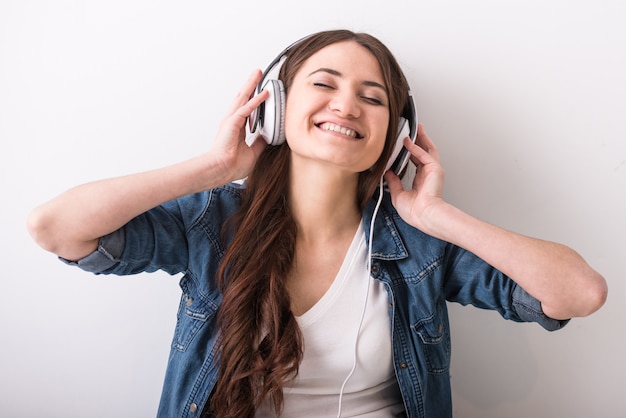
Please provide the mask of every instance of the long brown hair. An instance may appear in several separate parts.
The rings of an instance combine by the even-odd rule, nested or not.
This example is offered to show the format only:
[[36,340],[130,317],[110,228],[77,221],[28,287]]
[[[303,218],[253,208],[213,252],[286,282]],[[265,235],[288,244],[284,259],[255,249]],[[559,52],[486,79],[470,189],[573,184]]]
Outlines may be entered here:
[[[303,354],[302,334],[291,311],[289,295],[286,289],[286,279],[292,268],[297,230],[288,202],[290,151],[288,143],[266,148],[248,177],[240,208],[225,226],[225,231],[234,235],[218,270],[218,282],[223,295],[218,320],[221,342],[220,367],[218,379],[211,401],[212,413],[219,418],[253,417],[255,411],[265,400],[269,400],[279,415],[283,404],[283,383],[296,376]],[[279,73],[287,94],[294,77],[305,61],[312,55],[326,46],[343,41],[354,41],[368,49],[380,63],[384,83],[388,90],[390,119],[384,149],[374,166],[360,174],[357,195],[359,205],[362,209],[373,196],[393,149],[397,132],[397,123],[408,96],[408,85],[396,60],[384,44],[370,35],[343,30],[336,30],[316,33],[304,39],[290,49]]]

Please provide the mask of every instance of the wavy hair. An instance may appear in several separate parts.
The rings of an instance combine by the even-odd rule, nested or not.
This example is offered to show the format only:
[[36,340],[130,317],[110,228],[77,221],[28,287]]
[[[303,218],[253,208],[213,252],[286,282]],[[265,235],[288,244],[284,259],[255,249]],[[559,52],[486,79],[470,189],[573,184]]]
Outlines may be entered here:
[[[263,151],[248,178],[239,209],[224,227],[224,236],[233,236],[218,270],[218,281],[223,297],[218,317],[221,346],[219,376],[211,400],[211,413],[218,418],[253,417],[256,409],[267,399],[279,415],[283,409],[283,384],[297,375],[304,348],[302,335],[292,312],[286,282],[294,261],[297,229],[289,204],[288,193],[290,165],[290,151],[288,143],[278,146],[269,146]],[[308,58],[324,47],[341,41],[353,41],[368,49],[379,62],[389,99],[389,123],[384,149],[374,166],[359,174],[357,197],[359,206],[362,210],[374,194],[393,149],[397,132],[397,123],[408,96],[408,85],[399,65],[387,47],[371,35],[344,30],[334,30],[315,33],[305,38],[290,49],[279,73],[287,94],[297,72]]]

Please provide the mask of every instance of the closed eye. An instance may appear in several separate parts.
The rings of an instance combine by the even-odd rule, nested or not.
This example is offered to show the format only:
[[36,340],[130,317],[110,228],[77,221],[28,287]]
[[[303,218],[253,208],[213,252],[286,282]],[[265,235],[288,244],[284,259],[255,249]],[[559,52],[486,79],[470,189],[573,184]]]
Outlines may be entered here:
[[372,104],[380,106],[384,104],[383,101],[377,98],[373,97],[362,96],[362,99]]
[[320,82],[314,82],[313,85],[317,87],[328,88],[328,89],[332,89],[333,87],[327,84]]

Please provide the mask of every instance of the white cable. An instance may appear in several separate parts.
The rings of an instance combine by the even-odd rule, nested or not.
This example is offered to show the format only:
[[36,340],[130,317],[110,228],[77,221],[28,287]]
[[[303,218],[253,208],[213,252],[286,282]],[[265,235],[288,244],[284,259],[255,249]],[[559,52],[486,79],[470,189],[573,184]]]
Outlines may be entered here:
[[379,197],[372,216],[370,227],[370,237],[368,245],[367,270],[368,270],[367,285],[366,293],[355,341],[353,365],[349,373],[343,381],[339,394],[337,418],[341,418],[342,408],[342,402],[344,390],[347,383],[354,373],[357,367],[358,341],[360,332],[364,319],[367,303],[369,296],[370,284],[372,279],[371,274],[371,267],[372,247],[374,232],[374,225],[377,214],[382,202],[383,194],[383,179],[381,176],[379,187]]

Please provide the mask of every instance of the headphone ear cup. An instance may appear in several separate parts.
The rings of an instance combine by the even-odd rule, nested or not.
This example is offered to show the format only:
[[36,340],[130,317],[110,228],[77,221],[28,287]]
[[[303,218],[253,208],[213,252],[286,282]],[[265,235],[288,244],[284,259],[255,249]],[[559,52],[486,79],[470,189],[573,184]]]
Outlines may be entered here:
[[391,169],[398,175],[402,172],[408,161],[409,155],[403,144],[404,138],[410,135],[410,122],[405,118],[400,116],[399,121],[397,135],[393,151],[385,169],[385,172]]
[[262,118],[259,122],[261,126],[260,130],[260,134],[269,145],[279,145],[285,142],[284,122],[285,108],[285,102],[286,102],[284,86],[281,80],[271,79],[264,84],[263,90],[269,90],[269,95],[264,104],[264,110]]

